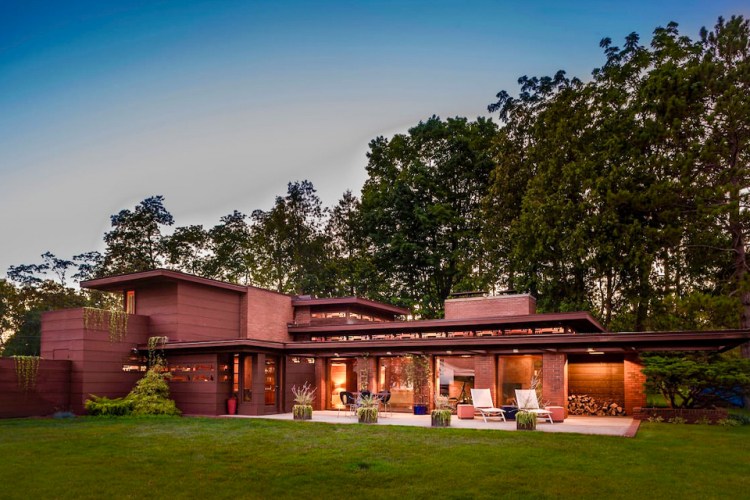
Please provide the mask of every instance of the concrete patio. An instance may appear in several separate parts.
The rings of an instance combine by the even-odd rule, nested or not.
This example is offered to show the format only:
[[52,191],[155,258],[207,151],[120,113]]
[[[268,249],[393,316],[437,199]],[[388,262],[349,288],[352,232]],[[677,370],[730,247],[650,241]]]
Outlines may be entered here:
[[[543,432],[554,432],[588,434],[634,437],[641,422],[629,417],[597,417],[571,416],[561,423],[538,422],[537,430]],[[479,415],[472,419],[459,419],[454,415],[451,420],[451,428],[516,431],[516,421],[501,422],[497,418],[489,419],[486,423]],[[404,413],[390,413],[386,416],[380,415],[377,425],[396,425],[422,427],[431,427],[431,420],[429,415],[424,416]],[[358,424],[356,416],[346,411],[326,411],[314,411],[312,421],[336,424]],[[259,416],[229,415],[222,416],[228,418],[258,418],[278,420],[294,420],[291,413]]]

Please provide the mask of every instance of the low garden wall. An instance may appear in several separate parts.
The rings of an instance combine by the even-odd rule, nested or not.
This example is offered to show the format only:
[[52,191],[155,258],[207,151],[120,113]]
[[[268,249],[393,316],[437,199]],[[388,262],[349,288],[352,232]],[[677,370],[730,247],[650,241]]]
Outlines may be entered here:
[[0,358],[0,418],[9,418],[51,415],[55,412],[68,410],[70,405],[70,386],[71,362],[66,360],[39,360],[38,364],[19,374],[17,370],[16,361],[12,358]]
[[644,408],[634,408],[633,418],[639,420],[646,420],[650,418],[661,418],[666,422],[677,417],[684,419],[688,423],[694,423],[699,421],[708,420],[712,423],[717,423],[717,422],[728,418],[728,411],[722,408],[714,409],[691,409],[657,408]]

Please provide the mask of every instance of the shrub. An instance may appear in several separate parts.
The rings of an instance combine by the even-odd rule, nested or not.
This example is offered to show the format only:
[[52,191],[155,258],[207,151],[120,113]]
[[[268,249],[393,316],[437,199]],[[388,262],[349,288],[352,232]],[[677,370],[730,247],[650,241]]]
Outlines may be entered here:
[[174,400],[169,399],[169,387],[167,381],[171,374],[163,372],[161,366],[158,365],[148,370],[143,378],[137,382],[135,387],[127,397],[132,403],[132,411],[133,415],[177,415],[181,414],[180,410],[176,407]]
[[111,399],[106,397],[99,397],[91,394],[91,399],[87,399],[85,403],[85,408],[88,414],[94,416],[122,416],[130,414],[133,408],[133,403],[127,397]]
[[672,408],[708,407],[717,404],[730,397],[741,397],[750,385],[750,361],[739,357],[723,356],[711,353],[697,353],[678,352],[663,354],[644,354],[642,357],[644,365],[643,372],[647,379],[645,386],[647,390],[662,394]]

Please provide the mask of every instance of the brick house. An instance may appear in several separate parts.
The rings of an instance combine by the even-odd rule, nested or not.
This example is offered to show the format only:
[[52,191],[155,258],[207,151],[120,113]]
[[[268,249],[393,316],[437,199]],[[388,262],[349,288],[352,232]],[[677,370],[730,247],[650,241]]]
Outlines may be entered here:
[[217,415],[226,413],[226,398],[237,394],[239,414],[257,415],[289,412],[293,403],[291,388],[307,381],[317,388],[315,409],[336,409],[343,391],[390,391],[394,411],[411,411],[416,398],[404,377],[405,355],[426,355],[432,369],[430,399],[438,392],[460,402],[472,388],[490,388],[497,406],[511,402],[515,389],[528,388],[533,377],[541,381],[546,404],[565,406],[569,394],[585,394],[620,403],[628,414],[645,403],[639,352],[665,350],[724,350],[750,341],[748,330],[609,333],[587,312],[536,313],[535,300],[531,295],[467,296],[446,300],[444,320],[407,320],[408,311],[391,305],[353,297],[320,299],[307,296],[291,296],[250,286],[241,286],[168,270],[154,270],[81,282],[82,288],[121,293],[128,314],[125,337],[112,341],[105,325],[87,325],[84,309],[45,312],[42,322],[42,359],[69,365],[69,407],[80,414],[88,394],[115,397],[128,393],[145,368],[150,338],[158,337],[172,376],[170,393],[185,414]]

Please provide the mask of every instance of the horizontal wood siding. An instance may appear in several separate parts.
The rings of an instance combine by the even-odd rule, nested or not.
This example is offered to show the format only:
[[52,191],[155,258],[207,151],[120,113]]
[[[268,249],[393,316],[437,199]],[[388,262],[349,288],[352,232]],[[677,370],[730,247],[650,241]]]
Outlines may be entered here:
[[35,383],[33,387],[26,391],[19,387],[18,379],[16,371],[15,360],[11,358],[0,358],[0,418],[13,418],[50,415],[57,411],[67,411],[70,407],[69,395],[70,391],[70,376],[72,363],[68,361],[40,360]]
[[79,414],[84,413],[85,400],[92,394],[99,396],[118,397],[126,395],[143,374],[122,372],[123,362],[139,344],[147,343],[149,336],[149,317],[137,315],[129,315],[127,332],[123,340],[112,342],[107,327],[99,329],[84,328],[83,309],[72,309],[45,313],[42,324],[42,357],[46,359],[69,361],[71,365],[70,382],[70,410]]
[[[591,361],[571,356],[568,368],[568,395],[587,395],[595,398],[598,402],[615,401],[622,405],[625,401],[624,370],[623,360],[608,359],[601,361]],[[587,354],[588,358],[594,357]]]
[[178,286],[178,309],[179,313],[178,326],[178,340],[185,341],[211,340],[240,338],[240,312],[241,294],[234,291],[181,282]]
[[[315,364],[308,363],[306,358],[300,358],[301,363],[294,363],[291,356],[286,356],[285,383],[283,387],[284,412],[292,412],[292,407],[295,403],[292,388],[293,386],[301,387],[307,381],[314,389],[316,386],[316,379]],[[314,402],[314,409],[320,409],[317,404],[317,398]],[[325,388],[317,388],[316,395],[320,391],[325,391]],[[317,359],[315,363],[324,363],[323,359]]]
[[199,355],[175,355],[169,356],[168,365],[173,366],[183,364],[210,364],[214,366],[214,380],[203,382],[170,382],[170,395],[175,401],[177,406],[185,415],[218,415],[226,413],[226,399],[231,395],[232,387],[231,376],[228,382],[221,382],[220,377],[221,373],[220,366],[224,364],[229,364],[231,360],[229,355],[201,354]]
[[178,327],[178,318],[177,283],[154,283],[136,289],[136,314],[149,317],[149,327],[151,336],[166,336],[172,338],[177,337]]

